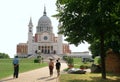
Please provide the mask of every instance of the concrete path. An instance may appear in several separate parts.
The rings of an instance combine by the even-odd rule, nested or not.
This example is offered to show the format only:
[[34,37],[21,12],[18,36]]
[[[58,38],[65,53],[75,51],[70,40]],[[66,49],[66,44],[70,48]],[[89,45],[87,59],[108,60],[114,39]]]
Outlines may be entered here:
[[[38,69],[23,73],[21,73],[19,74],[19,78],[15,79],[14,80],[12,76],[11,76],[2,80],[0,80],[0,82],[59,82],[59,78],[57,77],[57,73],[55,67],[54,70],[53,76],[50,77],[49,72],[49,71],[48,67],[44,67],[39,69]],[[67,68],[67,64],[65,63],[61,63],[61,73],[63,73],[63,69]]]

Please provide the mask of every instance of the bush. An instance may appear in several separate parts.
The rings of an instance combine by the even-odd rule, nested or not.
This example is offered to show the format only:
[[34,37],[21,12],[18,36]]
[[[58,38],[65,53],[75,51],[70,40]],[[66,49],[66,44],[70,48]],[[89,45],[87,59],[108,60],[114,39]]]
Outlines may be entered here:
[[74,62],[73,58],[67,56],[63,56],[63,58],[68,64],[69,65],[73,65],[74,63]]
[[80,69],[86,69],[90,68],[90,67],[86,65],[82,65],[81,64]]
[[63,56],[63,60],[66,60],[67,62],[68,56]]
[[40,59],[36,58],[35,60],[34,58],[34,63],[40,63]]
[[98,55],[96,58],[95,56],[94,63],[94,64],[99,65],[101,65],[101,59]]
[[73,65],[74,61],[73,62],[73,58],[69,57],[68,56],[67,62],[68,64]]
[[34,58],[34,63],[43,63],[44,58],[40,56],[36,56],[38,57],[35,59]]

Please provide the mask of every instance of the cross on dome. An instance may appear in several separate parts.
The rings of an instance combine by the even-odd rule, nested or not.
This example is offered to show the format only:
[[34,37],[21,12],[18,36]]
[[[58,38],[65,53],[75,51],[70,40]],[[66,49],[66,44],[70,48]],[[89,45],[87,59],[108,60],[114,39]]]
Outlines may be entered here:
[[46,16],[46,8],[44,4],[44,10],[43,15]]

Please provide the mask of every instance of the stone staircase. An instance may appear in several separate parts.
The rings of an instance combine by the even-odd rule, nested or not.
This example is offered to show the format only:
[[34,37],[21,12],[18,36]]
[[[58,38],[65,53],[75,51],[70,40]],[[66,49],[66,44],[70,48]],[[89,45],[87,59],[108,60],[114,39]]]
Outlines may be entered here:
[[[53,59],[56,60],[59,58],[62,59],[62,55],[52,54],[41,54],[41,57],[45,60],[43,61],[48,62],[51,57]],[[38,54],[35,54],[28,57],[29,58],[37,58]],[[61,61],[62,61],[62,60],[61,59]]]

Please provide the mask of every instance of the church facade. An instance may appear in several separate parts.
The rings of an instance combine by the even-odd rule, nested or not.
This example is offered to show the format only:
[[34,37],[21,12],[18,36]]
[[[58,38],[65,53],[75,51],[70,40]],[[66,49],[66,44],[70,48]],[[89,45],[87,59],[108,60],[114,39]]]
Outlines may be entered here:
[[[34,55],[38,52],[36,51],[39,51],[44,54],[66,54],[71,53],[71,51],[69,47],[69,44],[65,43],[62,42],[63,38],[61,34],[58,34],[58,36],[55,36],[54,32],[53,34],[53,28],[52,23],[50,19],[47,15],[45,7],[44,6],[44,10],[42,18],[41,16],[38,22],[38,25],[36,27],[36,32],[34,36],[33,33],[33,25],[31,17],[28,25],[28,41],[25,43],[21,43],[17,44],[16,53],[19,56],[24,56],[22,57],[29,55]],[[58,25],[58,31],[59,29],[59,28],[61,24]]]

